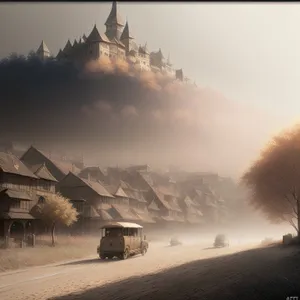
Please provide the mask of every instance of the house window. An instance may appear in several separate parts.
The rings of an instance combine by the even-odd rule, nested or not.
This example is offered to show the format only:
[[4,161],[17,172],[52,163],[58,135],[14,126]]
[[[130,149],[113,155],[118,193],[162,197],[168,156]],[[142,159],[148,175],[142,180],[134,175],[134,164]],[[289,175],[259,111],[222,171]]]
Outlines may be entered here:
[[79,203],[73,202],[73,206],[77,211],[79,213],[83,213],[83,203]]
[[20,208],[21,208],[21,204],[20,200],[13,199],[10,207],[13,208],[17,209]]

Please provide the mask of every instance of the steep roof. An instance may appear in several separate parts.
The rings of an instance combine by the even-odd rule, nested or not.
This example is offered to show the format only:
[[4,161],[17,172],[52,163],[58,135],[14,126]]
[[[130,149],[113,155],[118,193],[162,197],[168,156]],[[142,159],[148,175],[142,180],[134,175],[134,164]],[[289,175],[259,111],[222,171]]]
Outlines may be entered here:
[[60,49],[56,57],[58,59],[62,58],[64,55],[63,51]]
[[160,191],[155,188],[152,188],[152,189],[155,194],[157,198],[164,207],[169,210],[173,210],[172,209],[168,202],[166,200],[165,202],[164,196]]
[[103,221],[109,221],[113,220],[112,216],[105,210],[99,209],[101,210],[97,210],[92,206],[86,206],[84,207],[83,216],[86,218],[93,218],[100,219]]
[[123,31],[120,38],[121,41],[125,39],[134,39],[134,38],[131,34],[129,28],[128,22],[127,20]]
[[70,172],[72,172],[76,174],[80,172],[80,169],[76,167],[73,163],[66,161],[62,161],[49,158],[48,158],[60,171],[66,175]]
[[4,219],[16,219],[31,220],[35,219],[30,213],[26,212],[6,212],[2,214],[1,213],[1,217]]
[[132,213],[138,217],[142,222],[147,223],[156,223],[153,219],[147,212],[143,212],[135,208],[132,208],[130,209]]
[[129,207],[125,207],[121,205],[115,204],[113,204],[112,207],[112,209],[107,211],[113,216],[116,215],[112,210],[113,210],[117,213],[116,220],[118,217],[124,220],[131,221],[139,221],[140,219],[134,214],[130,211]]
[[72,49],[72,45],[70,41],[71,40],[68,40],[63,50],[64,53],[68,54]]
[[103,42],[110,43],[110,42],[106,35],[104,34],[100,34],[98,30],[96,25],[95,24],[90,34],[87,39],[87,41],[92,42]]
[[[77,176],[77,177],[93,190],[99,195],[102,196],[107,197],[114,198],[105,188],[101,183],[97,181],[87,180],[88,179],[81,178]],[[72,175],[76,176],[75,174]]]
[[36,53],[38,54],[42,53],[46,53],[50,55],[50,51],[45,42],[43,41],[45,40],[43,40],[40,45]]
[[9,189],[5,189],[0,191],[0,194],[5,194],[10,198],[17,199],[26,200],[30,201],[33,200],[31,196],[25,191],[21,191]]
[[28,169],[26,165],[15,156],[13,154],[3,153],[5,152],[0,152],[0,168],[3,172],[33,178],[39,178],[29,169]]
[[119,185],[115,185],[111,184],[109,185],[103,185],[107,191],[108,191],[114,196],[122,197],[127,198],[128,198],[128,196],[125,192],[120,184]]
[[124,23],[121,17],[118,12],[117,5],[117,1],[113,1],[111,10],[109,15],[105,23],[105,25],[117,24],[123,26],[124,26]]
[[96,180],[101,180],[101,181],[105,179],[105,177],[104,172],[100,169],[101,168],[96,166],[94,167],[86,167],[79,172],[78,174],[79,176],[84,178],[88,178],[89,176],[95,179]]
[[[39,164],[41,163],[45,163],[47,167],[53,176],[58,180],[60,180],[70,172],[77,173],[79,172],[79,169],[72,163],[67,161],[63,161],[55,160],[51,158],[48,157],[51,155],[48,155],[43,151],[32,146],[22,155],[21,160],[28,164],[33,165]],[[34,162],[31,162],[32,157],[35,157]],[[31,157],[28,162],[28,156]],[[53,168],[55,171],[55,173],[53,173]]]
[[47,168],[44,162],[43,164],[39,164],[31,166],[30,168],[34,174],[38,176],[39,178],[50,181],[57,182],[57,180],[55,179]]

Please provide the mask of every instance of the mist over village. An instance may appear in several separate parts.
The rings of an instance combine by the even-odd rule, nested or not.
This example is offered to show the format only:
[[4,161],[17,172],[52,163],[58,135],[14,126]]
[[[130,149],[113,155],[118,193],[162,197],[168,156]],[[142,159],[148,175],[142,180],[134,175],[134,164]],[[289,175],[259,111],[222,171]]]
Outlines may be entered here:
[[[221,33],[219,39],[220,47],[209,49],[207,44],[197,56],[192,56],[192,43],[201,43],[200,30],[194,42],[184,26],[178,28],[178,38],[165,28],[155,34],[163,46],[157,45],[149,32],[141,33],[136,25],[144,10],[142,3],[131,4],[115,1],[111,3],[93,3],[103,18],[91,19],[78,33],[64,29],[59,33],[35,34],[36,45],[19,48],[13,43],[0,49],[0,299],[17,299],[117,299],[151,298],[153,293],[162,298],[183,299],[197,298],[215,299],[222,294],[224,299],[275,299],[300,296],[298,266],[291,257],[299,258],[300,164],[300,128],[295,121],[297,106],[290,113],[278,104],[278,110],[268,109],[267,101],[285,93],[276,84],[267,92],[260,85],[269,86],[272,75],[265,76],[264,64],[251,78],[253,64],[245,65],[248,73],[233,73],[243,54],[251,60],[246,48],[237,53],[235,63],[223,73],[230,57],[221,62],[223,55],[229,51]],[[196,7],[204,22],[210,22],[204,15],[219,16],[221,23],[226,19],[216,7],[197,4],[183,4],[181,13],[178,4],[156,4],[149,5],[149,13],[157,10],[158,18],[173,21],[172,14],[184,23],[184,18],[199,19],[190,7]],[[74,4],[50,4],[39,4],[33,9],[44,13],[58,6],[63,17],[68,7],[74,6],[72,18],[62,22],[82,22],[83,16],[93,11],[90,5],[81,3],[81,10]],[[254,8],[273,22],[277,12],[272,5],[251,6],[246,11],[255,15]],[[233,16],[235,29],[242,23],[243,10],[233,5],[227,11]],[[36,5],[27,3],[21,7],[29,29],[31,12],[25,7]],[[17,18],[10,4],[0,4],[6,12]],[[208,42],[220,28],[209,27],[212,34],[203,36]],[[282,275],[289,279],[287,284],[278,279]],[[278,282],[277,287],[269,287],[269,281]],[[267,67],[276,59],[270,54]],[[241,33],[235,32],[237,40],[247,33]],[[250,101],[240,100],[238,91]],[[229,292],[233,285],[237,289],[234,294]],[[9,24],[8,18],[3,15],[3,22]],[[173,288],[180,283],[181,292]],[[154,21],[144,17],[150,26]],[[258,33],[271,36],[267,30]],[[282,78],[282,89],[288,86]],[[260,101],[264,96],[267,102],[263,105]],[[250,40],[257,34],[255,27]],[[163,12],[170,9],[169,17]],[[23,270],[19,275],[13,270]],[[178,41],[178,50],[173,41]]]

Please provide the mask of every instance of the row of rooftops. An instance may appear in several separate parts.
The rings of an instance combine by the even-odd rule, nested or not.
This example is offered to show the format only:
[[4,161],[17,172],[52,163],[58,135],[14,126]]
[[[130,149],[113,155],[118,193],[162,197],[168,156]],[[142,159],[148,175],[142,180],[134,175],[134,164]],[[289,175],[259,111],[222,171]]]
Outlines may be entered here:
[[[216,197],[214,191],[204,185],[201,188],[195,187],[192,194],[188,189],[179,189],[175,182],[166,176],[151,171],[149,165],[133,166],[124,169],[116,168],[108,168],[107,172],[103,172],[99,167],[87,167],[82,169],[76,168],[68,162],[64,162],[51,159],[42,151],[31,146],[19,159],[12,154],[0,152],[0,169],[4,172],[32,178],[33,179],[42,179],[61,185],[70,177],[74,178],[79,182],[79,186],[84,186],[92,190],[100,196],[108,198],[123,198],[132,199],[140,203],[144,203],[147,210],[152,211],[160,211],[162,208],[168,211],[182,213],[182,206],[183,204],[192,215],[202,216],[203,214],[198,203],[193,200],[193,194],[201,197],[205,196],[206,201],[206,205],[215,208],[224,201],[220,197]],[[110,215],[109,210],[118,211],[123,211],[123,215],[126,215],[124,206],[116,204],[112,204],[105,208],[88,208],[88,214],[95,214]],[[25,160],[28,154],[35,156],[40,155],[45,162],[36,164],[30,164]],[[96,178],[82,177],[85,171],[96,171],[103,176],[101,181]],[[61,178],[55,178],[48,168],[54,166],[64,174]],[[146,183],[147,189],[135,182],[136,175]],[[117,173],[123,175],[115,181],[104,180]],[[153,198],[144,198],[149,190]],[[84,199],[78,199],[74,195],[71,200],[84,201]],[[143,214],[142,210],[139,214]]]

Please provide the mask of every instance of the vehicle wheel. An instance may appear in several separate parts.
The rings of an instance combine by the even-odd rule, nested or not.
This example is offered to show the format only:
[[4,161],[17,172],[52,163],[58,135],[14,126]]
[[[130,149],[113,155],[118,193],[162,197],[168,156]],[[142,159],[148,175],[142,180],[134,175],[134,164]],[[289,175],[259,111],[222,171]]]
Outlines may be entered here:
[[129,256],[129,251],[127,248],[122,255],[121,258],[123,260],[127,259]]

